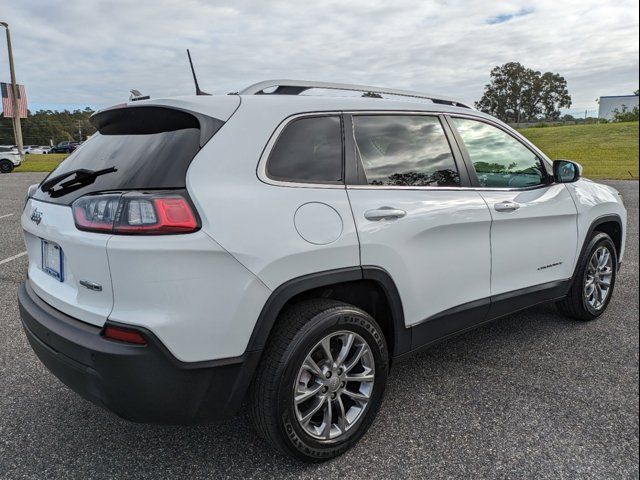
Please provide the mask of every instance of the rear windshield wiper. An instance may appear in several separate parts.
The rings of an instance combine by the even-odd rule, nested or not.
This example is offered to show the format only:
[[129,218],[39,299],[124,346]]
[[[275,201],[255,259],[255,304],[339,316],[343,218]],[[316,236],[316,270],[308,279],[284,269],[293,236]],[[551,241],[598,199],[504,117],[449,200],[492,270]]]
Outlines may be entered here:
[[[57,193],[71,187],[84,185],[85,184],[91,183],[99,176],[118,171],[114,166],[100,170],[77,169],[56,176],[44,182],[40,187],[42,191],[50,194],[54,191],[54,187],[59,184],[60,188],[54,192]],[[73,176],[73,178],[64,182],[61,181]]]

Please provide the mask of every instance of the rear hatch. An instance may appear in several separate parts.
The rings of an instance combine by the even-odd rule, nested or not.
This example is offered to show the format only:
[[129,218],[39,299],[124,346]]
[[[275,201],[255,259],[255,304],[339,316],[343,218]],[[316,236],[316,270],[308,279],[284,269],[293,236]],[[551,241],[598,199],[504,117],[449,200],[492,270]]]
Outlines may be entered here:
[[[105,322],[111,311],[114,303],[106,244],[114,233],[82,231],[77,228],[71,205],[79,198],[103,192],[125,193],[129,191],[179,191],[186,188],[186,173],[190,163],[200,149],[215,133],[231,115],[237,106],[228,101],[222,101],[228,107],[223,109],[223,120],[206,115],[158,105],[124,106],[100,112],[92,117],[92,122],[99,131],[60,164],[30,195],[21,218],[29,261],[28,273],[30,283],[36,294],[53,307],[75,318],[99,326]],[[86,172],[101,172],[96,177],[86,176]]]
[[[80,231],[76,229],[71,209],[69,206],[29,199],[22,216],[25,242],[29,259],[28,273],[30,284],[38,296],[55,308],[71,316],[95,325],[102,325],[110,312],[113,302],[110,276],[106,252],[106,245],[110,235]],[[93,282],[94,290],[80,286],[80,281]]]

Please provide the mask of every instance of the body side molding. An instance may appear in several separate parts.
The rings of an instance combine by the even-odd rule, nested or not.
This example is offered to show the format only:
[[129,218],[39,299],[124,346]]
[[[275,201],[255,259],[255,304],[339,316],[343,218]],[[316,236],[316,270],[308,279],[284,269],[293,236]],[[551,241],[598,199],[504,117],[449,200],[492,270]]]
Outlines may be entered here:
[[572,280],[555,281],[522,289],[475,301],[447,310],[429,318],[411,328],[412,332],[412,348],[407,355],[402,355],[402,359],[413,353],[438,342],[465,332],[502,317],[539,304],[560,299],[566,296]]
[[541,303],[560,299],[567,295],[572,279],[551,282],[473,301],[441,312],[411,327],[405,326],[401,299],[395,284],[389,274],[383,268],[372,266],[364,266],[332,270],[303,276],[285,283],[276,289],[269,298],[262,311],[252,333],[246,352],[250,352],[263,349],[280,312],[286,303],[296,295],[320,287],[360,280],[370,280],[375,282],[382,288],[391,311],[392,337],[392,344],[388,346],[393,357],[401,357],[437,342],[466,331],[496,319]]

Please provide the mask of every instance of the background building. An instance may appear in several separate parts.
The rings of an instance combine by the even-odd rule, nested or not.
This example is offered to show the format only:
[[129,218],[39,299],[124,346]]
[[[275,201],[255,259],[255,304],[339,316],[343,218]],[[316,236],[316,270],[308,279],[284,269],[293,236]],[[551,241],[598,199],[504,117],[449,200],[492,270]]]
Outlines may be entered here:
[[624,104],[628,110],[631,110],[639,105],[638,99],[639,99],[638,95],[621,95],[617,96],[603,96],[599,98],[599,109],[598,118],[604,118],[609,120],[613,119],[614,112],[617,108],[621,112]]

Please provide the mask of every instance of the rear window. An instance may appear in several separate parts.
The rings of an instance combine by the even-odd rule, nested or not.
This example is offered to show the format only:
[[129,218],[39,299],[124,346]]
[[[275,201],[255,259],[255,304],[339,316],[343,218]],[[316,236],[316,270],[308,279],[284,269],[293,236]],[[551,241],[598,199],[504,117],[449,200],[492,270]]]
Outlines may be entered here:
[[[91,183],[63,194],[53,195],[38,189],[33,196],[37,199],[62,204],[70,204],[76,199],[88,193],[114,190],[159,189],[185,188],[187,168],[203,144],[200,119],[189,113],[161,107],[132,107],[98,113],[91,120],[99,131],[78,148],[53,171],[47,179],[79,169],[95,171],[114,167],[116,171],[99,176]],[[223,125],[222,121],[206,117],[206,129],[213,133]]]

